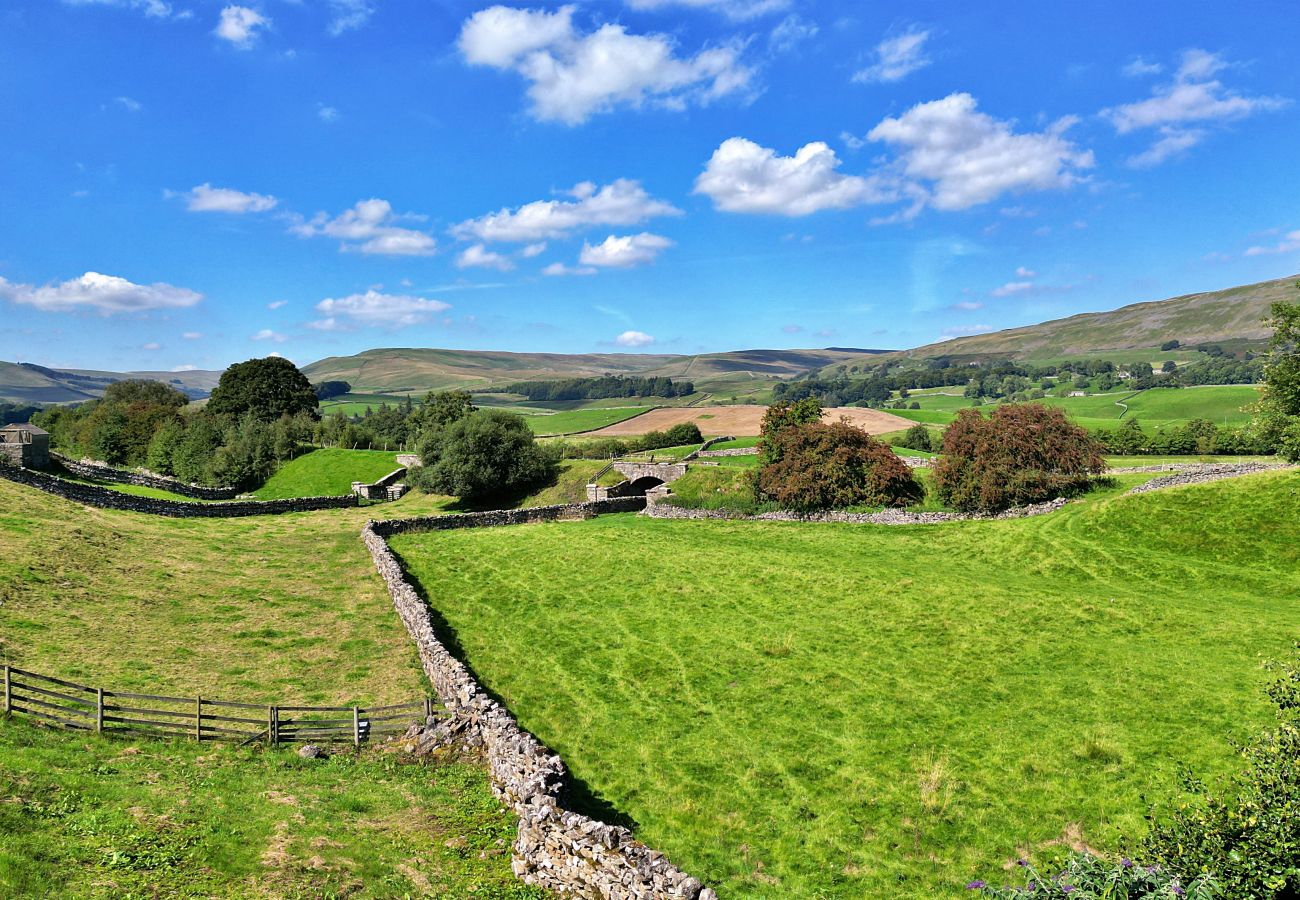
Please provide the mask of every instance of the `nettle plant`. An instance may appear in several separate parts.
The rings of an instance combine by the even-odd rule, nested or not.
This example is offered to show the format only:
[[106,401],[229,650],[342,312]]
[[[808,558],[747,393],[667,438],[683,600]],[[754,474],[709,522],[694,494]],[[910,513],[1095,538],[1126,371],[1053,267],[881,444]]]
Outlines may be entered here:
[[1026,883],[1021,887],[993,887],[980,880],[972,881],[967,888],[979,892],[979,896],[997,898],[1033,898],[1037,900],[1064,898],[1071,900],[1153,900],[1171,898],[1186,900],[1214,900],[1223,896],[1215,879],[1209,875],[1201,875],[1187,882],[1163,867],[1139,865],[1126,858],[1114,863],[1090,854],[1078,853],[1071,856],[1063,869],[1054,875],[1043,876],[1026,860],[1019,860]]

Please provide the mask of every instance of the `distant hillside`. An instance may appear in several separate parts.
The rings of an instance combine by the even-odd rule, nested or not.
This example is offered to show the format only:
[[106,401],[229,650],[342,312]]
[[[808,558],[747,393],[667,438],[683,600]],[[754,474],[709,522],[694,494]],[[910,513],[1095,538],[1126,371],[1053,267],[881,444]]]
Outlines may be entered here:
[[862,350],[755,350],[696,355],[650,354],[560,354],[396,348],[371,350],[352,356],[326,358],[303,368],[311,381],[345,380],[358,392],[410,392],[452,388],[479,389],[504,386],[511,382],[615,374],[653,375],[687,379],[697,382],[789,378],[863,354]]
[[140,378],[165,382],[182,391],[193,399],[206,398],[222,374],[217,371],[158,372],[146,371],[120,373],[90,370],[59,370],[28,363],[0,362],[0,400],[22,403],[76,403],[98,398],[112,382],[132,378]]
[[[1112,311],[1082,314],[1038,324],[929,344],[905,352],[906,356],[917,358],[933,357],[1051,359],[1121,350],[1154,348],[1169,340],[1178,340],[1184,345],[1215,343],[1238,349],[1260,349],[1270,334],[1262,323],[1272,303],[1279,301],[1300,301],[1300,291],[1296,287],[1297,275],[1267,282],[1129,305]],[[864,357],[854,361],[859,365],[877,361]]]

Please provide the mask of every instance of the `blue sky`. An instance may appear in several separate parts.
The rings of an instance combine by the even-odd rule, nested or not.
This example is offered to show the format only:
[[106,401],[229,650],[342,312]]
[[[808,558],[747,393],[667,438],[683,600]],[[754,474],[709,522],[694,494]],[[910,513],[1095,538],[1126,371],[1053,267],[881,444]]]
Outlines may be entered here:
[[898,347],[1300,271],[1300,72],[1293,62],[1300,26],[1293,2],[1031,2],[814,3],[809,0],[645,0],[497,6],[453,0],[9,0],[0,22],[0,359],[107,369],[213,368],[275,351],[300,363],[384,345],[580,352],[692,352],[759,347]]

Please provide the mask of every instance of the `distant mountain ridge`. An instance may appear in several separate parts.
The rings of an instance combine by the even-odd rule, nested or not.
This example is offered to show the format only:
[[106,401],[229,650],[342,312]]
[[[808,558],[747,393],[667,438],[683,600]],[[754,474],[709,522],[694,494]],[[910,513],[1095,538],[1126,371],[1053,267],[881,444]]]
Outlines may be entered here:
[[41,404],[82,402],[100,397],[111,382],[132,378],[141,378],[166,382],[193,399],[200,399],[207,396],[220,378],[221,371],[196,370],[181,372],[164,372],[152,371],[118,372],[72,369],[56,369],[29,363],[12,363],[0,361],[0,400],[21,403]]

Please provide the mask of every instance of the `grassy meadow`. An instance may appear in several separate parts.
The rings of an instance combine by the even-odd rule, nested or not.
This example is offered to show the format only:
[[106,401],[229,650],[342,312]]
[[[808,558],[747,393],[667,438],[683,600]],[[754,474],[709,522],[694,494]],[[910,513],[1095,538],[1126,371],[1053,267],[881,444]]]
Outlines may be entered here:
[[1247,737],[1266,721],[1261,662],[1287,652],[1300,612],[1300,474],[1278,472],[1128,497],[1118,493],[1144,476],[1120,476],[1117,486],[1043,518],[923,527],[875,527],[603,517],[587,522],[398,536],[393,544],[426,589],[467,661],[532,731],[560,753],[596,799],[639,825],[639,836],[726,895],[753,898],[959,897],[971,877],[995,878],[1020,855],[1042,860],[1077,842],[1114,851],[1119,834],[1141,834],[1146,801],[1172,797],[1179,763],[1209,776],[1232,765],[1231,740]]
[[[579,433],[595,430],[630,419],[655,407],[621,407],[619,408],[594,408],[576,409],[551,413],[526,413],[526,422],[536,435],[559,435]],[[509,410],[523,414],[524,410]]]
[[336,496],[350,493],[352,481],[372,482],[398,468],[395,452],[390,451],[319,448],[297,457],[281,466],[264,485],[253,492],[255,498],[265,500],[317,496]]
[[325,761],[299,759],[291,750],[267,751],[158,740],[72,735],[0,715],[0,895],[9,898],[104,898],[203,897],[207,898],[462,897],[520,900],[547,896],[514,880],[507,850],[514,837],[514,818],[494,799],[484,770],[470,763],[399,764],[394,756],[376,751],[337,754]]

